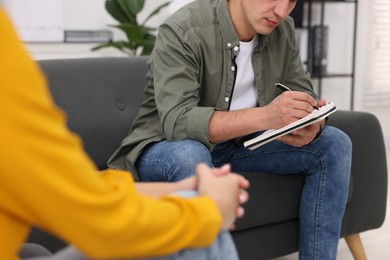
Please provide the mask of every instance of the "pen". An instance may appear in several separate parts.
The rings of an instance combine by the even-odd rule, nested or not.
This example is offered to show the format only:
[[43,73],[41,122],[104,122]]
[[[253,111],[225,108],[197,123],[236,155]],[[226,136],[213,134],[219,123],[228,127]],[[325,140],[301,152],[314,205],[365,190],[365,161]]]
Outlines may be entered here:
[[[293,90],[288,87],[280,83],[275,83],[275,86],[281,90],[284,91],[291,91]],[[314,106],[312,107],[316,110],[319,110],[318,107]]]
[[280,83],[275,83],[275,86],[279,88],[280,90],[285,91],[292,91],[290,88]]

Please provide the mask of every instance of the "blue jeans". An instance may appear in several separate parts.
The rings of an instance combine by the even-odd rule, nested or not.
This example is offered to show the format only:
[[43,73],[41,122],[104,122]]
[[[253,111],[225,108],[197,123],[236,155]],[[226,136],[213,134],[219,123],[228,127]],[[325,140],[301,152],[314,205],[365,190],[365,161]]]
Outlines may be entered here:
[[299,255],[300,259],[336,259],[337,250],[342,220],[346,204],[348,193],[352,152],[352,145],[348,136],[337,128],[326,126],[322,137],[313,143],[300,147],[293,147],[278,141],[271,142],[251,151],[231,141],[216,145],[212,153],[201,143],[189,140],[174,142],[161,141],[150,146],[147,150],[143,152],[137,161],[136,166],[142,181],[178,181],[194,174],[195,165],[201,162],[217,167],[229,162],[234,172],[262,172],[272,174],[290,174],[305,173],[305,182],[301,196],[300,209],[300,232]]
[[[222,231],[211,246],[206,248],[190,249],[186,249],[176,253],[166,256],[146,258],[121,258],[121,260],[126,260],[124,259],[133,260],[193,260],[197,259],[208,260],[238,260],[238,256],[232,239],[230,234],[226,231]],[[42,251],[42,246],[30,244],[28,252],[34,257],[28,257],[28,253],[23,255],[22,260],[88,260],[89,258],[84,255],[73,246],[69,246],[63,249],[51,256],[47,256],[47,250]],[[41,256],[39,256],[41,252]]]

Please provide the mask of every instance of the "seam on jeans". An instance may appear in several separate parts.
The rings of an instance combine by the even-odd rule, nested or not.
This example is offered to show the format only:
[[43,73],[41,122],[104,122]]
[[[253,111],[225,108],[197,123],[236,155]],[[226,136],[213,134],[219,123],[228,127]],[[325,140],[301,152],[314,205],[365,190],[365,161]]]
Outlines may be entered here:
[[319,190],[316,213],[316,217],[315,224],[316,222],[315,233],[315,247],[314,258],[315,260],[319,260],[321,255],[321,248],[320,244],[321,238],[321,228],[322,214],[324,195],[325,185],[326,179],[325,181],[326,176],[325,171],[326,173],[326,164],[322,156],[320,158],[322,166],[320,177]]
[[324,193],[326,182],[326,175],[327,167],[323,152],[320,150],[310,146],[303,146],[305,147],[294,148],[296,147],[287,148],[275,149],[271,151],[263,151],[259,152],[253,151],[249,151],[246,153],[241,153],[237,156],[233,156],[231,160],[238,159],[248,157],[252,157],[264,155],[269,155],[273,153],[294,152],[309,153],[315,156],[319,157],[321,166],[321,172],[320,172],[317,195],[318,198],[315,209],[315,218],[314,223],[315,227],[314,234],[314,260],[318,260],[321,259],[321,242],[322,220],[324,197]]

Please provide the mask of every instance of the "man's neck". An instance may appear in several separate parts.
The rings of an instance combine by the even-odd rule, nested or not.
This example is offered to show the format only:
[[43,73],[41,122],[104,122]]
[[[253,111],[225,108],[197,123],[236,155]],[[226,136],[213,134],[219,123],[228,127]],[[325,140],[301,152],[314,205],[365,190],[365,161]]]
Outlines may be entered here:
[[250,27],[246,17],[244,15],[241,6],[240,1],[242,0],[227,0],[228,2],[228,7],[231,19],[236,33],[240,41],[244,42],[248,42],[253,39],[253,38],[256,34],[256,32]]

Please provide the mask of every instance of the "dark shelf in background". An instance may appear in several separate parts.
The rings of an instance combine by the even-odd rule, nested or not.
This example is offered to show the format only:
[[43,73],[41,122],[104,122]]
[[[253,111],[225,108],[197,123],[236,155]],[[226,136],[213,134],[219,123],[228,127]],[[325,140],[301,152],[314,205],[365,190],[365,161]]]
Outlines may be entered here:
[[354,77],[354,74],[350,73],[326,73],[324,74],[311,74],[311,77],[314,78],[333,78],[350,77]]
[[[353,110],[354,106],[355,77],[354,73],[355,69],[356,40],[357,28],[357,18],[358,0],[303,0],[297,2],[296,6],[291,14],[295,22],[296,29],[307,31],[307,60],[303,62],[306,64],[308,71],[313,79],[317,80],[318,94],[321,98],[323,88],[322,83],[323,79],[338,78],[351,78],[350,93],[350,109]],[[351,72],[328,72],[326,64],[327,56],[327,45],[326,41],[333,35],[328,35],[327,25],[325,22],[325,11],[327,3],[353,4],[354,6],[353,28],[352,59],[352,65]],[[313,18],[313,4],[320,8],[319,16]],[[303,21],[304,14],[307,14],[307,20]],[[325,28],[320,31],[318,28]]]

